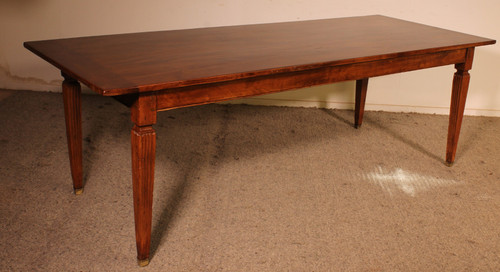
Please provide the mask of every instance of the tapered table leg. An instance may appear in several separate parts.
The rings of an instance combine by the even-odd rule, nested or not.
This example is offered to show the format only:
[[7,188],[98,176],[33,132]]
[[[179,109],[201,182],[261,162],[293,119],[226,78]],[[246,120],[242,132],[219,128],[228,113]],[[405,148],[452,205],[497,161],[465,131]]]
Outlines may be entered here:
[[137,248],[139,265],[143,266],[148,264],[151,239],[152,209],[153,197],[154,173],[156,133],[154,129],[150,126],[146,126],[142,127],[135,125],[132,130],[131,136],[132,144],[133,193],[136,236]]
[[457,70],[454,76],[453,81],[451,101],[450,109],[446,156],[446,161],[449,166],[454,162],[461,126],[464,112],[470,77],[469,71],[472,67],[474,48],[469,48],[467,51],[466,62],[454,65]]
[[69,155],[71,172],[72,176],[74,191],[77,195],[83,192],[82,161],[82,139],[81,116],[81,88],[78,81],[70,77],[63,74],[64,78],[65,78],[62,84],[64,107],[66,126],[68,150]]
[[132,107],[132,120],[135,124],[131,132],[132,168],[133,191],[134,211],[136,238],[138,265],[145,266],[149,263],[151,239],[152,215],[153,194],[156,139],[156,133],[152,126],[156,121],[156,98],[152,95],[149,96],[145,95],[139,97]]
[[368,78],[364,78],[356,81],[356,87],[355,108],[355,127],[358,128],[361,126],[363,119],[364,110],[366,97],[368,82]]

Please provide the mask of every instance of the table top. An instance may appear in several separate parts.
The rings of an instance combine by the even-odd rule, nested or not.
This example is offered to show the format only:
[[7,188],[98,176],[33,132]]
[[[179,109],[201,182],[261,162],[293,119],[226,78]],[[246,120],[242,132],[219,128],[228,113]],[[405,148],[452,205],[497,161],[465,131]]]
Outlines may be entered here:
[[140,92],[156,91],[165,89],[280,73],[305,70],[323,67],[408,56],[494,44],[495,40],[488,39],[383,16],[382,15],[279,23],[164,31],[74,38],[41,41],[25,42],[25,47],[58,68],[64,73],[82,82],[98,93],[109,96]]

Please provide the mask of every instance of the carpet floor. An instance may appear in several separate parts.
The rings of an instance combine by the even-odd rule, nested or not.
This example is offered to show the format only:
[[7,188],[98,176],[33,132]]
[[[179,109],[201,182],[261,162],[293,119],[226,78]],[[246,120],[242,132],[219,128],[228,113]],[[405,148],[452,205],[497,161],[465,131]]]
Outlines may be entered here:
[[238,105],[210,105],[167,111],[158,114],[156,160],[151,264],[144,268],[138,268],[136,261],[132,198],[130,135],[131,123],[128,109],[112,99],[90,95],[82,97],[84,190],[83,195],[75,196],[72,189],[66,143],[61,94],[20,91],[0,91],[0,271],[500,271],[500,118],[464,117],[455,165],[449,167],[444,164],[448,116],[367,111],[361,129],[352,128],[353,111]]

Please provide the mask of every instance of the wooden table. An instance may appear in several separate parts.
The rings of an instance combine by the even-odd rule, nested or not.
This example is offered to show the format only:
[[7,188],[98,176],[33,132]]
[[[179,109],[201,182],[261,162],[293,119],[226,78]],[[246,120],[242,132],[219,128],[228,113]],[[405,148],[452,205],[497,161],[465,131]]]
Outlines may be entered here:
[[139,33],[27,42],[23,46],[60,69],[64,80],[62,86],[71,170],[75,194],[82,194],[82,147],[80,81],[102,96],[112,96],[131,108],[131,119],[134,124],[131,133],[133,195],[138,262],[141,266],[148,264],[150,248],[156,135],[153,126],[159,111],[210,103],[341,81],[356,80],[355,126],[359,127],[362,123],[368,78],[378,76],[438,66],[454,64],[456,69],[453,80],[446,157],[446,162],[451,164],[454,160],[464,110],[475,46],[494,44],[494,40],[469,35],[382,16],[364,16],[359,17],[253,25]]

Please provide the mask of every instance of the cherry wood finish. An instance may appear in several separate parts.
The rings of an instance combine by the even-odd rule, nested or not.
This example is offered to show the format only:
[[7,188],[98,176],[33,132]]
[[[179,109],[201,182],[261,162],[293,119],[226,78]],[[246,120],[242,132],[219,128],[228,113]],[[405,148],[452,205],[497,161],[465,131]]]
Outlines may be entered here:
[[62,74],[65,79],[62,84],[63,99],[66,125],[67,139],[69,158],[74,190],[75,194],[81,194],[83,191],[83,181],[82,158],[82,139],[81,116],[81,88],[79,82],[63,74]]
[[450,164],[454,161],[463,114],[472,64],[474,47],[495,44],[493,40],[382,16],[364,16],[359,17],[267,24],[126,34],[26,42],[25,47],[61,70],[64,76],[63,91],[71,168],[75,190],[82,188],[81,153],[80,81],[101,95],[112,96],[130,108],[133,127],[131,132],[133,196],[137,247],[139,265],[146,265],[149,261],[152,213],[156,134],[153,127],[158,111],[198,105],[348,80],[356,80],[355,126],[359,127],[362,123],[368,80],[371,77],[454,64],[457,69],[453,81],[446,159]]

